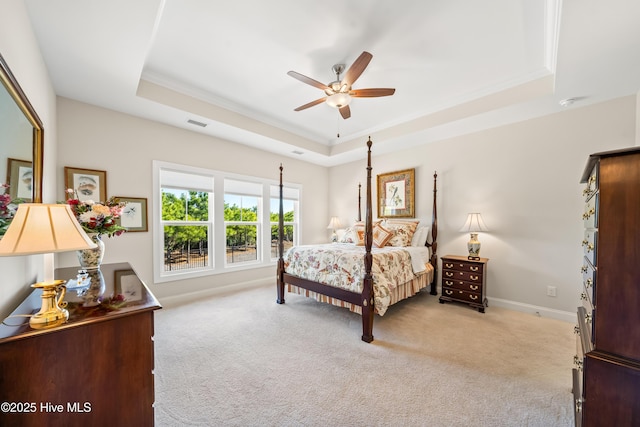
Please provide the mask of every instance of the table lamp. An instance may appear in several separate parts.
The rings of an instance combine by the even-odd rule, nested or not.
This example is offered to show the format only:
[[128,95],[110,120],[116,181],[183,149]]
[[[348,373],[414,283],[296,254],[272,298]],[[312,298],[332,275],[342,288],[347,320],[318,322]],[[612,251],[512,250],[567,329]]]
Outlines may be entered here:
[[460,230],[462,232],[470,232],[470,240],[467,244],[469,256],[468,257],[469,260],[480,260],[479,254],[481,245],[477,238],[480,231],[484,232],[489,231],[484,223],[480,213],[469,213],[466,222]]
[[335,217],[331,217],[329,225],[327,227],[328,229],[332,229],[332,233],[331,240],[334,243],[338,241],[338,235],[337,237],[336,229],[338,229],[342,227],[340,221],[338,217],[334,216]]
[[[70,207],[66,204],[54,204],[24,203],[19,205],[15,215],[8,229],[0,241],[0,256],[13,256],[39,254],[43,254],[52,258],[54,252],[61,252],[85,249],[95,248],[96,246],[82,229]],[[29,325],[34,329],[43,329],[58,326],[68,321],[69,312],[64,308],[67,304],[63,301],[66,291],[65,280],[55,280],[48,278],[49,272],[45,270],[45,281],[30,285],[34,288],[42,289],[42,304],[39,312],[30,317]]]

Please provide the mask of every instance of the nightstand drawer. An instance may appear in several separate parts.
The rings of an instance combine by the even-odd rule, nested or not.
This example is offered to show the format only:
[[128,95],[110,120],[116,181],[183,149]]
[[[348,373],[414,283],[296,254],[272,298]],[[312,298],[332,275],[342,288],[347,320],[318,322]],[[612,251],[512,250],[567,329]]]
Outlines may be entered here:
[[463,290],[471,292],[480,293],[482,292],[482,285],[458,280],[453,280],[444,278],[443,281],[443,286],[451,289],[452,290],[456,289],[459,290]]
[[447,279],[462,280],[477,283],[482,283],[482,274],[476,273],[472,273],[465,271],[458,271],[444,270],[443,275],[444,278]]
[[471,262],[460,261],[450,260],[443,260],[443,268],[446,269],[476,273],[482,273],[483,268],[482,264],[475,263]]
[[443,296],[445,296],[467,302],[482,303],[482,296],[479,294],[462,290],[454,289],[448,289],[444,288],[443,291]]

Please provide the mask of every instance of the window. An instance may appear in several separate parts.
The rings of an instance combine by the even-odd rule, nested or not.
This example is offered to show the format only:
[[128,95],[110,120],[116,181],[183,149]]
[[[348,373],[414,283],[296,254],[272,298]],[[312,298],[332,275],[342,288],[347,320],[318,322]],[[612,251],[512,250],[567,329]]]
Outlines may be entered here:
[[[277,257],[279,187],[273,181],[163,162],[154,161],[154,192],[160,196],[154,199],[154,282],[163,282],[226,272],[239,269],[264,267],[273,263]],[[286,250],[298,241],[300,186],[288,185],[283,188],[285,219],[284,229]]]
[[260,207],[263,186],[259,183],[225,179],[224,208],[225,233],[226,241],[226,264],[244,263],[261,260],[260,241],[260,220],[261,216]]

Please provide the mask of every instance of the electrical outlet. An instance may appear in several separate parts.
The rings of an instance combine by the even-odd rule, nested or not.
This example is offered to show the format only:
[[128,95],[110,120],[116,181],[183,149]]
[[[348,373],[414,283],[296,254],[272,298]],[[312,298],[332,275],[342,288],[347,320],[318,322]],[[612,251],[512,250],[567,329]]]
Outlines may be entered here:
[[556,297],[556,287],[554,286],[547,286],[547,295],[549,296]]

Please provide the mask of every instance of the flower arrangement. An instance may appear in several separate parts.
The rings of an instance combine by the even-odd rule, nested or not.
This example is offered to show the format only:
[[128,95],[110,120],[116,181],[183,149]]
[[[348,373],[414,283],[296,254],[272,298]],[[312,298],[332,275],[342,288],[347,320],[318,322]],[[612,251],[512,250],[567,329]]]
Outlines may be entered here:
[[121,215],[124,204],[117,199],[112,197],[105,202],[95,202],[91,200],[80,201],[77,195],[76,191],[72,189],[67,189],[69,196],[66,202],[71,208],[80,224],[85,232],[101,235],[114,236],[118,236],[125,232],[127,229],[117,224],[117,220]]
[[18,207],[18,204],[23,200],[19,199],[11,200],[10,194],[4,192],[10,186],[6,184],[0,184],[0,206],[0,238],[4,235],[9,227]]

